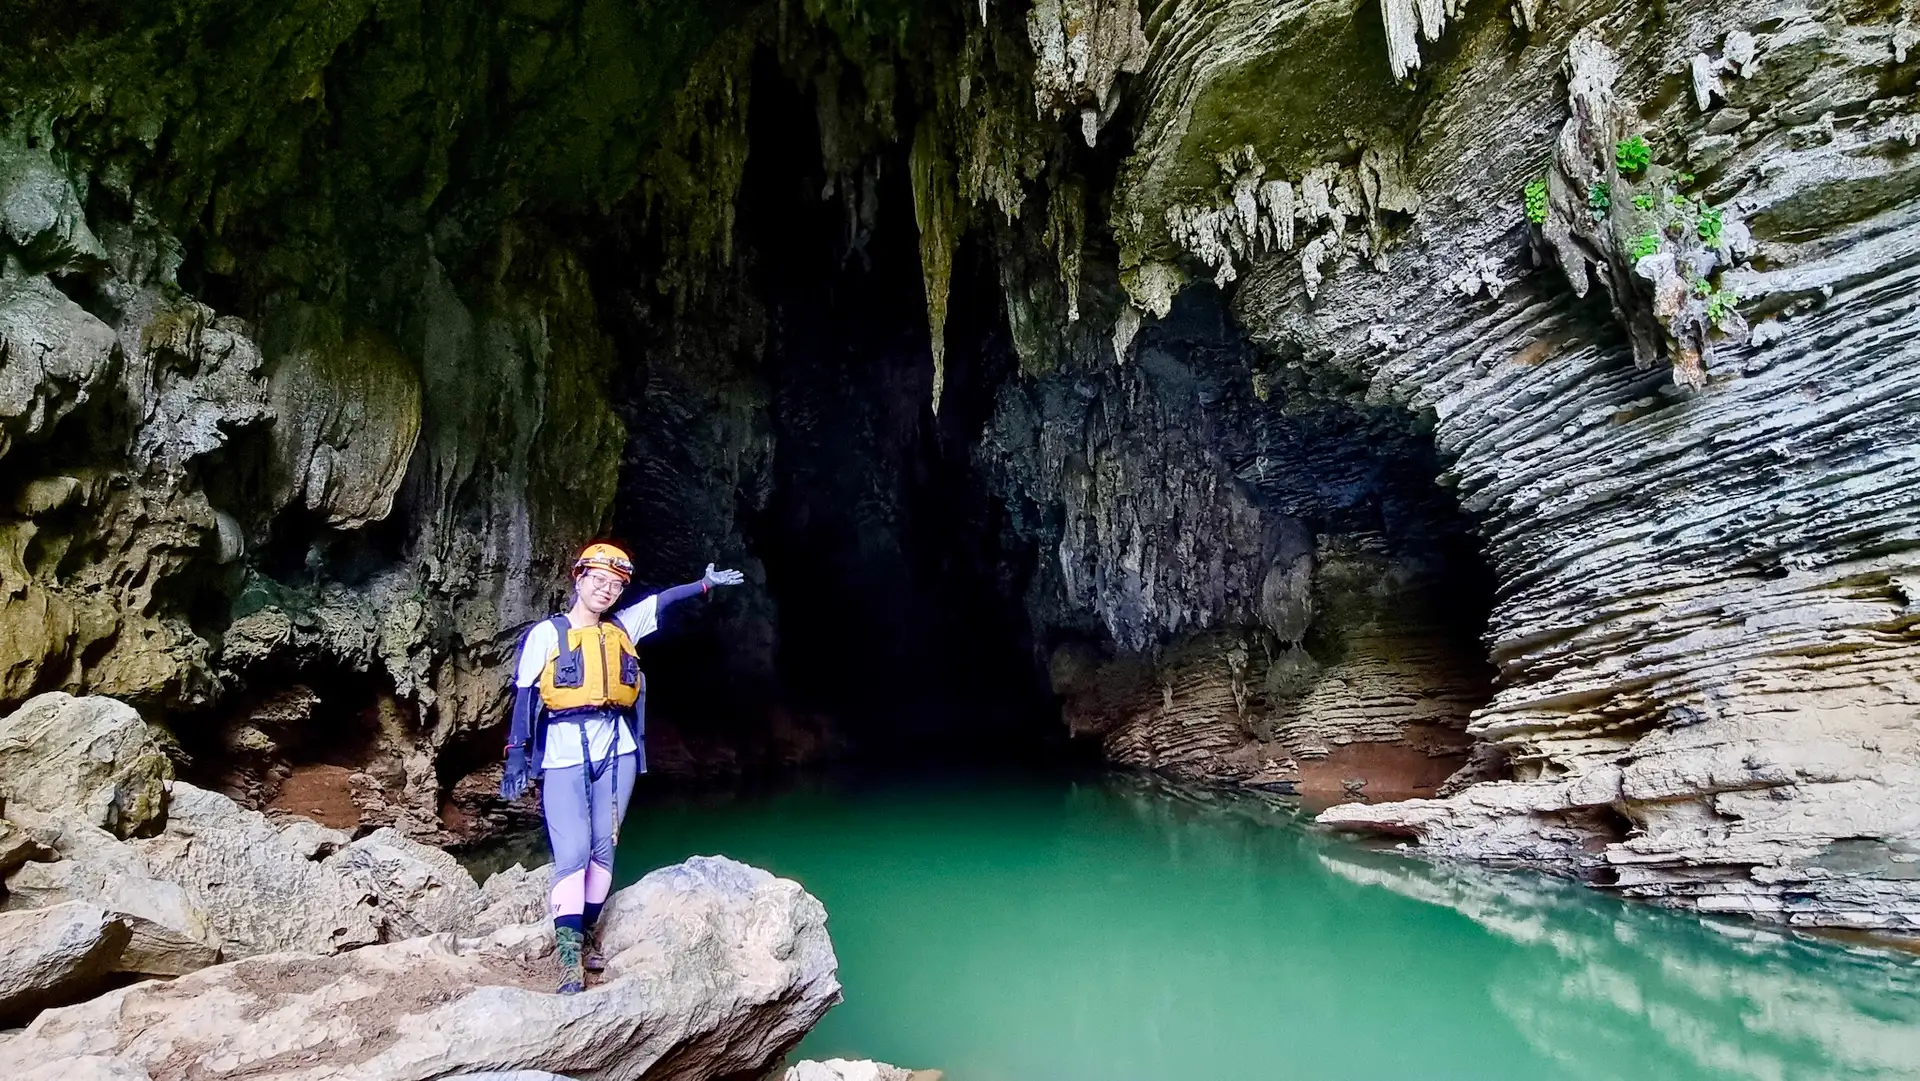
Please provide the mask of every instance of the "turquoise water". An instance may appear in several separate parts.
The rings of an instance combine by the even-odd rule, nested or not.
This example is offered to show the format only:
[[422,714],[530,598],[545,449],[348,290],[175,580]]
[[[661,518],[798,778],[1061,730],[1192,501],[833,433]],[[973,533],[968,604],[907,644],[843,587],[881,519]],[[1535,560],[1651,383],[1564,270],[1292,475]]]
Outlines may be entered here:
[[948,1081],[1250,1081],[1254,1079],[1779,1079],[1920,1077],[1920,960],[1634,906],[1532,875],[1434,867],[1314,833],[1288,810],[1244,797],[1199,798],[1124,776],[1079,780],[911,780],[880,785],[824,784],[763,796],[642,801],[626,820],[619,857],[622,880],[693,854],[726,854],[798,880],[826,904],[846,998],[805,1041],[803,1055],[871,1058],[945,1070]]

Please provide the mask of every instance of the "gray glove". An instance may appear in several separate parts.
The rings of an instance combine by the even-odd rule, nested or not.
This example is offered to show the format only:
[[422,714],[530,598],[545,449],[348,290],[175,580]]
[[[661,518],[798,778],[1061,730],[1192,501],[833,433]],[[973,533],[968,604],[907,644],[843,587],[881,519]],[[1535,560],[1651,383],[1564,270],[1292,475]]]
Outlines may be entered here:
[[708,587],[739,585],[743,583],[744,577],[741,572],[732,569],[716,570],[714,564],[709,563],[706,568],[701,582]]

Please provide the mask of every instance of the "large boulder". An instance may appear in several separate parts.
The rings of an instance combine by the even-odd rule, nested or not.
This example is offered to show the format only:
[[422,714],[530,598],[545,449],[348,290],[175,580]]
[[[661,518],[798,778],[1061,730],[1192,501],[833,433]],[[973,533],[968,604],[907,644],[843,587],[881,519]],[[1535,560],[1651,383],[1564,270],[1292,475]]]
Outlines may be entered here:
[[25,1020],[49,1005],[71,1001],[98,989],[115,971],[115,962],[131,936],[127,925],[97,906],[74,902],[43,910],[0,914],[0,1027]]
[[159,827],[166,804],[166,787],[173,769],[156,734],[130,706],[109,697],[77,697],[57,692],[36,696],[0,721],[0,779],[8,804],[51,814],[73,815],[124,838]]
[[130,936],[114,962],[111,971],[151,976],[180,976],[220,961],[221,941],[207,913],[178,885],[136,873],[120,873],[107,861],[64,860],[26,863],[6,879],[5,906],[10,912],[55,907],[77,901],[93,903],[125,925]]
[[325,954],[381,942],[379,911],[372,888],[361,878],[344,876],[283,839],[271,820],[217,794],[177,781],[172,787],[167,828],[160,836],[138,842],[137,849],[155,877],[177,884],[209,914],[230,958],[286,951]]
[[483,940],[437,935],[330,956],[269,955],[217,966],[168,982],[128,986],[80,1005],[45,1012],[0,1051],[0,1076],[101,1056],[144,1069],[154,1081],[243,1074],[252,1081],[420,1081],[468,1072],[536,1070],[596,1081],[697,1081],[764,1072],[841,998],[823,907],[797,884],[722,858],[699,858],[654,872],[612,898],[605,919],[609,969],[605,981],[573,997],[553,994],[552,938],[543,923],[504,929]]
[[445,851],[416,842],[387,826],[349,844],[323,862],[324,868],[365,883],[376,901],[383,938],[388,941],[445,931],[465,930],[482,904],[481,891],[469,872]]

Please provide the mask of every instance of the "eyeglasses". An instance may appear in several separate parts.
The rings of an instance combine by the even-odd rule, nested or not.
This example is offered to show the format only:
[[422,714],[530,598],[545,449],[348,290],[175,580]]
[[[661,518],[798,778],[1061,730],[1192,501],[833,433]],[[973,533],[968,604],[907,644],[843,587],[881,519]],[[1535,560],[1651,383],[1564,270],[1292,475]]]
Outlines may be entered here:
[[609,589],[617,591],[623,587],[625,583],[615,576],[598,572],[589,572],[580,576],[578,580],[581,585],[598,589]]

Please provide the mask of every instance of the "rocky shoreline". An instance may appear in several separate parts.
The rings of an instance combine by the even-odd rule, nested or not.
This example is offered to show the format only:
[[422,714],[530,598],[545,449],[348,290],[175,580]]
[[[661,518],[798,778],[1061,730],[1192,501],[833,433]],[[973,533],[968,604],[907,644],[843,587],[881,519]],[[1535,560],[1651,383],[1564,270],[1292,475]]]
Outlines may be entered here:
[[[554,995],[545,872],[512,868],[478,884],[448,854],[382,829],[356,839],[294,816],[276,821],[175,779],[157,732],[121,702],[51,693],[0,719],[0,773],[7,789],[0,835],[0,1073],[8,1077],[176,1081],[235,1076],[305,1081],[333,1078],[402,1081],[503,1071],[626,1081],[709,1081],[770,1071],[841,996],[823,907],[796,884],[724,858],[698,857],[654,872],[612,896],[604,919],[608,972],[580,996]],[[906,1072],[804,1063],[789,1069],[800,1081],[898,1081]]]

